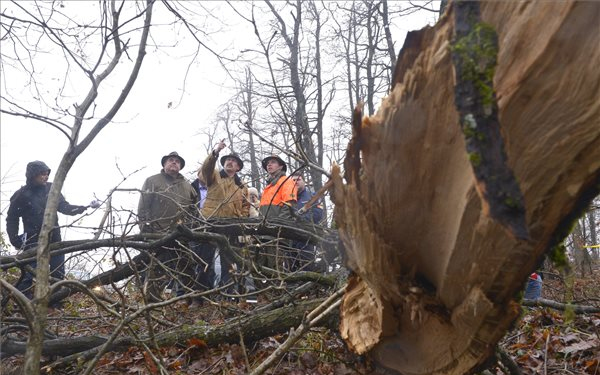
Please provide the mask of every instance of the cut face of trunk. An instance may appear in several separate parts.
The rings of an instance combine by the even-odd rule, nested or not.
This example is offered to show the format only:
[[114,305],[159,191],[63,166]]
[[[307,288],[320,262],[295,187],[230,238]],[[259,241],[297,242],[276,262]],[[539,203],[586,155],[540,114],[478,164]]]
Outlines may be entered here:
[[[492,72],[493,86],[472,81],[482,97],[466,104],[482,105],[482,118],[495,115],[500,128],[496,135],[480,135],[468,127],[470,119],[459,104],[463,91],[457,88],[468,79],[452,61],[461,35],[456,26],[461,4],[452,3],[436,26],[409,34],[398,60],[393,88],[377,114],[363,119],[359,108],[355,113],[353,138],[348,149],[343,182],[339,168],[334,168],[332,194],[346,265],[354,272],[341,309],[341,332],[351,347],[359,353],[369,352],[380,365],[404,374],[464,374],[483,364],[520,311],[517,295],[546,252],[560,242],[572,222],[600,190],[600,9],[598,2],[503,2],[480,2],[480,19],[471,23],[471,31],[482,26],[497,33],[497,64]],[[493,172],[480,172],[490,165],[493,152],[500,156],[493,161],[508,174],[503,181]],[[475,155],[471,148],[473,135],[481,142]]]

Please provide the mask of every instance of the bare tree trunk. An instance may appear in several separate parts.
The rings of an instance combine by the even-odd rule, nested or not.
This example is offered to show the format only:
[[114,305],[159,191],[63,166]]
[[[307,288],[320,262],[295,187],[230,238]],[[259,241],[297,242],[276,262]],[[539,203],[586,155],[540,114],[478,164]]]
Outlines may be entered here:
[[390,29],[388,9],[388,4],[387,0],[382,0],[382,4],[383,8],[382,13],[382,18],[385,35],[385,39],[387,44],[388,53],[391,61],[390,70],[392,70],[396,65],[396,54]]
[[115,53],[110,63],[103,72],[94,77],[90,71],[91,88],[82,104],[76,107],[75,119],[71,134],[71,142],[60,163],[50,190],[44,214],[44,219],[39,237],[37,251],[37,274],[34,298],[32,302],[35,314],[35,319],[31,324],[31,331],[28,339],[25,357],[24,374],[38,375],[40,371],[39,367],[46,320],[49,294],[49,235],[55,221],[60,193],[68,172],[77,158],[89,145],[95,137],[112,119],[124,102],[135,82],[145,55],[145,49],[151,21],[153,1],[149,0],[145,12],[144,26],[138,49],[137,58],[127,81],[121,93],[107,113],[81,142],[77,144],[83,120],[98,94],[98,86],[115,68],[123,52],[119,32],[119,14],[115,6],[115,1],[110,1],[113,20],[112,29],[112,38],[115,44]]
[[578,271],[583,279],[585,276],[585,264],[586,258],[584,253],[588,250],[584,247],[585,243],[585,237],[581,226],[581,222],[582,221],[578,220],[576,225],[571,236],[572,240],[572,255],[575,261],[575,271]]
[[246,78],[242,94],[244,97],[243,101],[244,105],[244,111],[247,118],[246,124],[249,128],[247,132],[249,139],[248,145],[249,145],[250,158],[251,174],[252,184],[259,192],[262,191],[262,182],[259,163],[257,159],[257,152],[254,140],[254,134],[252,129],[254,122],[254,112],[255,114],[253,99],[253,80],[250,68],[246,68]]
[[368,115],[373,115],[375,111],[374,99],[375,93],[375,88],[374,65],[373,65],[377,40],[377,31],[374,29],[378,29],[377,23],[377,17],[375,17],[375,6],[368,0],[366,3],[367,8],[365,20],[367,33],[367,55],[365,67],[366,72],[367,88],[366,98],[363,100],[367,103]]
[[360,67],[362,63],[360,60],[358,50],[359,45],[358,26],[357,14],[356,7],[357,2],[353,2],[352,9],[352,20],[351,25],[353,45],[353,54],[354,76],[353,82],[354,88],[354,100],[356,104],[360,103],[363,99],[364,94],[361,92],[362,82],[360,71]]
[[[316,124],[313,131],[310,133],[315,133],[317,137],[317,148],[316,161],[318,165],[322,166],[323,164],[324,149],[323,140],[323,121],[325,114],[321,60],[321,20],[319,12],[316,8],[315,4],[311,2],[310,4],[316,24],[315,31],[315,56],[317,92],[317,115]],[[320,173],[315,173],[317,174],[312,176],[315,190],[319,190],[322,186],[321,176]],[[317,176],[316,180],[313,179]]]
[[[297,0],[295,4],[295,9],[293,31],[291,36],[287,33],[287,29],[284,21],[269,1],[265,1],[279,22],[281,34],[285,41],[290,53],[289,63],[290,81],[294,95],[296,106],[294,116],[294,122],[295,130],[298,136],[295,143],[297,152],[307,158],[309,162],[316,163],[317,157],[310,127],[308,122],[307,103],[303,85],[300,78],[299,55],[300,31],[302,24],[302,2]],[[315,188],[320,188],[322,185],[320,172],[311,170],[311,174]]]
[[[596,229],[596,223],[594,218],[595,214],[594,209],[591,209],[587,214],[588,224],[590,228],[590,241],[592,245],[593,246],[598,245],[598,239]],[[600,251],[596,248],[592,248],[591,251],[593,260],[598,261],[600,257],[599,258]]]

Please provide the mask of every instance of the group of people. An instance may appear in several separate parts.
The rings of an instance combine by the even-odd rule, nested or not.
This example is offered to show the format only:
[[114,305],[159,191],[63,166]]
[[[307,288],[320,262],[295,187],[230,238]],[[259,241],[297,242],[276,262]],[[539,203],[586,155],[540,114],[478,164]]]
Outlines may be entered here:
[[[287,164],[278,156],[272,155],[262,159],[262,167],[267,173],[266,187],[260,196],[256,188],[248,187],[239,176],[244,164],[241,158],[234,153],[218,157],[226,145],[222,140],[205,159],[194,181],[190,183],[180,172],[185,167],[185,160],[175,151],[161,158],[161,172],[147,178],[142,187],[137,212],[141,234],[157,233],[166,234],[181,224],[191,227],[200,220],[227,218],[262,217],[267,219],[301,220],[318,224],[322,220],[323,212],[320,204],[315,204],[305,212],[300,210],[312,197],[313,193],[308,190],[301,173],[287,176]],[[219,279],[222,285],[231,284],[231,270],[238,265],[214,243],[205,241],[185,241],[174,239],[149,252],[144,267],[139,274],[146,288],[146,296],[150,302],[160,300],[165,279],[177,280],[178,293],[183,294],[187,292],[213,288]],[[40,160],[27,164],[25,185],[12,196],[7,216],[7,233],[13,246],[24,250],[36,247],[51,184],[48,180],[50,168]],[[287,250],[285,267],[290,271],[309,268],[315,256],[315,246],[303,241],[291,241]],[[98,201],[86,206],[70,205],[61,194],[59,198],[58,211],[68,215],[82,214],[88,207],[98,208]],[[51,276],[55,279],[64,279],[64,255],[53,255],[50,260]],[[33,273],[25,269],[16,287],[28,297],[32,298]],[[49,238],[50,243],[61,241],[60,231],[57,218]],[[229,243],[234,246],[241,246],[246,237],[229,236]],[[220,275],[215,275],[215,259],[220,260]],[[19,218],[23,223],[24,233],[19,234]],[[222,167],[217,169],[217,160]],[[189,300],[193,304],[199,300]]]
[[[318,223],[322,220],[323,212],[320,204],[315,204],[301,215],[295,215],[314,194],[308,190],[301,174],[286,176],[287,164],[279,156],[271,155],[262,160],[263,169],[267,172],[266,186],[260,198],[257,189],[246,185],[238,174],[244,166],[242,159],[234,153],[220,156],[221,151],[227,146],[222,140],[203,162],[195,180],[190,185],[180,172],[185,165],[185,160],[176,151],[164,156],[161,161],[162,169],[159,173],[148,178],[142,188],[138,209],[141,233],[164,233],[174,230],[178,224],[187,224],[191,226],[199,219],[204,221],[212,219],[230,218],[262,217],[267,219],[302,220]],[[216,284],[227,285],[232,283],[232,269],[239,266],[214,243],[206,241],[192,241],[185,243],[175,241],[164,245],[154,251],[155,259],[179,274],[178,294],[201,289],[212,289]],[[296,271],[303,268],[308,269],[315,256],[315,246],[303,241],[292,241],[285,254],[285,266],[290,271]],[[148,273],[149,282],[148,295],[153,300],[160,300],[161,284],[152,282],[157,279],[170,279],[161,268],[150,265],[149,269],[158,271]],[[229,244],[239,248],[248,240],[245,236],[228,235]],[[215,260],[220,260],[220,272],[216,274]],[[246,290],[252,289],[252,283],[245,280]],[[217,161],[222,167],[217,170]],[[190,303],[198,303],[197,298]]]

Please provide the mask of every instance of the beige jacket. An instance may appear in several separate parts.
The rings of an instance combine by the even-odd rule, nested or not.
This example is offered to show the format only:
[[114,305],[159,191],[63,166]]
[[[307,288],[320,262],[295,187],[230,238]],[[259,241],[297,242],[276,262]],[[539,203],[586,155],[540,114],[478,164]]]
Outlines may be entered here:
[[203,207],[201,211],[202,216],[206,219],[217,217],[248,217],[250,204],[247,199],[248,196],[246,184],[242,183],[237,174],[232,177],[227,176],[226,172],[216,170],[215,167],[218,156],[211,152],[204,162],[198,177],[208,188],[206,199]]

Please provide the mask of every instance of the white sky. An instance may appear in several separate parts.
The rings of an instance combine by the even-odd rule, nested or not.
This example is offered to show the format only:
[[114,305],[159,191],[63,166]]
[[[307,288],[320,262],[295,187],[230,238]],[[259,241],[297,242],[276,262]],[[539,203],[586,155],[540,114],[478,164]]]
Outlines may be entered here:
[[[139,188],[147,177],[160,171],[160,158],[171,151],[176,151],[186,159],[186,166],[182,173],[192,179],[199,162],[206,156],[206,140],[197,133],[210,126],[218,106],[226,101],[231,95],[229,87],[232,83],[213,56],[203,51],[199,64],[194,64],[187,77],[185,95],[181,97],[185,73],[190,59],[186,57],[185,43],[193,43],[185,32],[181,32],[187,39],[177,41],[178,48],[166,48],[167,53],[148,49],[140,74],[128,98],[113,122],[108,125],[76,161],[67,178],[62,193],[71,204],[87,204],[95,197],[105,199],[110,190],[122,181],[123,176],[142,169],[123,183],[122,188]],[[66,148],[66,138],[55,129],[35,121],[0,115],[0,177],[2,181],[0,193],[0,230],[5,233],[5,216],[10,196],[25,183],[25,168],[27,163],[34,160],[42,160],[55,171]],[[255,45],[254,34],[248,30],[240,32],[238,27],[234,34],[222,32],[220,49],[229,44],[235,48],[247,48],[246,44]],[[138,194],[121,192],[113,197],[113,205],[136,210]],[[63,231],[63,240],[92,237],[93,229]],[[79,90],[72,102],[81,101],[89,85],[82,79],[71,84]],[[101,218],[101,211],[79,221],[83,226],[96,227]],[[414,20],[412,29],[420,28],[425,22],[424,16],[431,22],[432,14],[424,14]],[[407,30],[394,35],[399,49]],[[73,217],[58,216],[62,225],[72,221]],[[162,15],[157,12],[164,6],[156,4],[155,21]],[[231,14],[222,9],[219,14]],[[114,85],[115,90],[119,89],[120,85]],[[87,6],[92,2],[81,2]],[[168,108],[170,101],[174,106]]]

